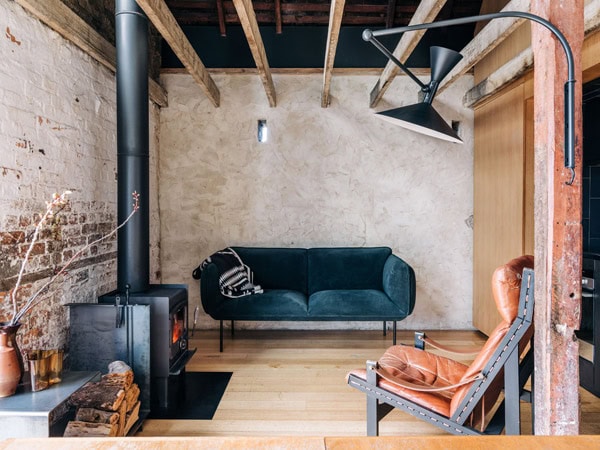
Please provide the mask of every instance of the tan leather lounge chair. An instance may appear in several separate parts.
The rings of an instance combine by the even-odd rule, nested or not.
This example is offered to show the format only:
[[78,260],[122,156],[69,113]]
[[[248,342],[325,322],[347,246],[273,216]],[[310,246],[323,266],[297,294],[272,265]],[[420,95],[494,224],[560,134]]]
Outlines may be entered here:
[[439,344],[425,338],[424,333],[417,333],[415,341],[420,348],[398,345],[391,346],[377,362],[367,360],[367,368],[354,370],[348,374],[347,380],[349,385],[367,394],[367,434],[372,437],[379,434],[379,421],[396,407],[456,435],[500,434],[504,428],[507,434],[520,434],[520,398],[530,401],[531,394],[523,388],[533,369],[532,326],[534,293],[533,257],[526,255],[512,260],[495,270],[492,280],[493,296],[502,320],[490,335],[487,341],[469,366],[445,357],[424,350],[425,342],[439,348]]

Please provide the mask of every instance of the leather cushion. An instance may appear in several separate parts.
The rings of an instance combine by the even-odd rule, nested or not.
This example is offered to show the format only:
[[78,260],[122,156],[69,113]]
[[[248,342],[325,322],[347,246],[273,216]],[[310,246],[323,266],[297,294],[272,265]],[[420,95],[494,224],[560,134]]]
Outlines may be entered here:
[[[389,348],[379,360],[379,365],[392,375],[410,383],[426,386],[442,387],[456,384],[462,377],[468,366],[459,362],[412,347],[397,345]],[[449,418],[450,400],[456,389],[437,392],[421,392],[405,388],[378,376],[378,386],[395,394]],[[366,369],[350,372],[361,378],[366,379]]]
[[[448,398],[432,393],[418,392],[402,388],[382,378],[378,378],[378,386],[387,391],[420,405],[424,406],[433,411],[446,417],[449,417],[450,401]],[[366,369],[355,369],[348,374],[354,375],[366,381]]]
[[[503,320],[492,332],[483,348],[464,374],[464,379],[468,379],[479,373],[486,365],[517,317],[519,302],[522,274],[523,268],[533,268],[533,256],[525,255],[514,259],[496,269],[492,278],[492,292],[499,312]],[[488,411],[493,406],[500,394],[502,384],[498,382],[489,387],[486,392],[485,399],[484,411]],[[452,401],[451,414],[454,414],[471,386],[467,385],[458,390]]]
[[492,277],[492,292],[498,311],[504,322],[511,324],[515,319],[518,312],[520,290],[523,268],[529,268],[533,269],[533,256],[529,255],[525,255],[514,259],[496,269]]

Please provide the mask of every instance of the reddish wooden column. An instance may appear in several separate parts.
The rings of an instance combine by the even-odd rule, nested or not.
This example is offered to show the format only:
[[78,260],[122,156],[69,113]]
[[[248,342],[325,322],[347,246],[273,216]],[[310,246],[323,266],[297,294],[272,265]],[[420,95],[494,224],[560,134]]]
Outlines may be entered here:
[[535,157],[535,348],[535,393],[534,397],[535,415],[534,428],[536,434],[553,435],[579,434],[579,395],[578,344],[574,331],[579,327],[581,298],[581,152],[582,130],[581,103],[581,50],[583,39],[583,0],[532,0],[532,12],[547,19],[561,30],[571,45],[575,61],[576,93],[576,177],[572,186],[565,184],[570,178],[570,171],[564,168],[564,83],[567,78],[567,64],[563,48],[547,29],[532,23],[532,45],[534,56],[534,102],[535,116],[534,135]]

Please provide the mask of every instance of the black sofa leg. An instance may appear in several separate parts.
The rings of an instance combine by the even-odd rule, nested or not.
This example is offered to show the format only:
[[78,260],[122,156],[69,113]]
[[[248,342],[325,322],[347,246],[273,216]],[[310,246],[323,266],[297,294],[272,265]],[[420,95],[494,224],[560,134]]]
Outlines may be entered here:
[[220,352],[223,352],[223,320],[220,320]]
[[397,325],[397,322],[395,321],[393,321],[393,345],[396,345]]
[[383,336],[385,337],[387,334],[386,325],[386,321],[383,321]]
[[234,320],[231,320],[231,336],[234,337]]

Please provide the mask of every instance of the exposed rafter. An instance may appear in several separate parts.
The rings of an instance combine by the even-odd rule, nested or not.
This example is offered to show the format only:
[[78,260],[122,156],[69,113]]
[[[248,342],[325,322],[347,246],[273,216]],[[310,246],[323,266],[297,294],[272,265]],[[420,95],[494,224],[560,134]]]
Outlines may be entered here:
[[389,0],[388,4],[386,22],[386,28],[390,28],[394,26],[395,13],[396,9],[396,0]]
[[[528,70],[533,66],[533,53],[531,46],[526,49],[499,68],[467,92],[463,99],[464,106],[471,107],[494,94]],[[600,0],[593,0],[584,8],[584,33],[586,36],[600,29]]]
[[[116,48],[90,26],[60,0],[16,0],[16,2],[49,27],[80,48],[90,56],[113,72],[116,71]],[[149,78],[149,95],[151,100],[160,106],[167,106],[168,102],[166,91],[155,81]]]
[[[524,19],[516,18],[504,18],[501,20],[493,20],[488,23],[475,38],[466,45],[461,52],[463,58],[440,84],[438,94],[461,76],[467,73],[473,66],[479,62],[495,48],[499,45],[519,26],[523,23]],[[531,0],[511,0],[503,9],[503,11],[515,11],[530,12]]]
[[138,4],[152,22],[156,28],[167,42],[194,79],[206,94],[214,106],[219,106],[220,100],[220,93],[215,83],[170,11],[164,0],[135,0]]
[[325,108],[330,104],[330,88],[332,73],[339,36],[343,14],[344,12],[345,0],[332,0],[331,3],[329,24],[326,48],[321,101],[321,106]]
[[[398,26],[407,25],[418,6],[418,0],[347,0],[344,18],[344,25],[368,26],[373,27]],[[258,22],[262,25],[276,25],[278,12],[276,3],[280,2],[280,12],[282,25],[327,25],[329,20],[330,0],[253,0],[252,2]],[[165,0],[180,24],[201,25],[218,25],[218,19],[214,0]],[[478,13],[481,5],[481,0],[455,0],[452,9],[447,8],[450,17],[459,17]],[[240,24],[232,0],[223,0],[223,8],[226,21],[228,25]]]
[[[393,80],[400,70],[393,62],[388,61],[379,79],[370,94],[370,105],[372,108],[376,106]],[[409,24],[427,23],[434,20],[446,2],[446,0],[422,0]],[[400,61],[404,63],[418,44],[425,32],[424,30],[403,34],[396,48],[393,52],[394,56]]]
[[504,64],[475,86],[465,93],[463,100],[463,104],[468,107],[472,107],[477,103],[499,91],[500,89],[518,78],[533,66],[533,53],[531,47],[529,47]]
[[225,20],[223,4],[223,0],[216,0],[217,12],[219,25],[220,35],[224,37],[226,36],[226,24]]
[[281,4],[281,0],[275,0],[275,18],[276,30],[276,34],[281,34],[282,32],[282,23]]
[[240,22],[245,33],[251,51],[262,81],[271,107],[276,107],[276,95],[271,73],[262,39],[251,0],[232,0],[239,17]]

